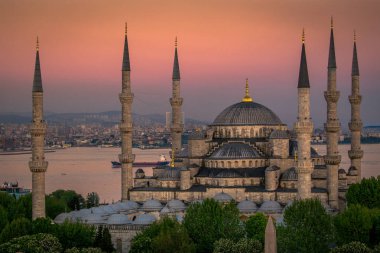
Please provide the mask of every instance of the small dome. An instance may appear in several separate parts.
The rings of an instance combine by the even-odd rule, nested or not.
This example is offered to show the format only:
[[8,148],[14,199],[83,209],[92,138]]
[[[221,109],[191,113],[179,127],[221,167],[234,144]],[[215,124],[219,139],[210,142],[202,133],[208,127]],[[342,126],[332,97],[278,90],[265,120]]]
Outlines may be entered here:
[[222,202],[223,203],[232,201],[233,199],[229,194],[222,192],[217,194],[212,198],[215,200],[219,202]]
[[169,201],[167,205],[170,210],[177,211],[184,211],[186,208],[185,204],[180,200],[176,199],[173,199]]
[[147,201],[143,203],[143,205],[141,209],[145,211],[151,212],[156,211],[160,211],[163,207],[161,203],[157,200],[153,199],[149,200],[147,200]]
[[64,223],[65,220],[70,220],[70,214],[68,213],[62,213],[58,215],[57,215],[54,220],[55,223],[60,224]]
[[272,131],[269,137],[271,139],[289,139],[290,137],[288,131],[282,130],[276,130]]
[[160,211],[160,214],[166,214],[170,213],[170,209],[166,206]]
[[103,208],[97,207],[93,207],[92,209],[91,207],[91,212],[95,214],[106,215],[107,215],[107,213]]
[[278,202],[274,201],[266,201],[260,206],[259,211],[265,213],[280,213],[282,212],[282,208],[280,204]]
[[74,211],[72,211],[69,213],[70,217],[70,221],[75,222],[80,221],[82,220],[82,216],[86,214],[84,214],[76,210]]
[[284,181],[297,181],[298,179],[298,175],[296,170],[297,169],[293,167],[291,168],[290,168],[283,173],[282,176],[281,180]]
[[232,105],[228,107],[219,114],[214,121],[212,125],[224,125],[228,126],[233,125],[281,125],[282,123],[276,114],[266,107],[258,103],[252,102],[241,102]]
[[147,214],[143,213],[145,214],[142,214],[136,217],[135,222],[134,220],[133,224],[140,225],[147,225],[151,224],[156,221],[156,219],[153,215]]
[[245,200],[241,202],[237,205],[237,207],[241,213],[251,213],[257,211],[257,207],[255,203],[253,201],[247,200]]
[[346,171],[342,168],[338,170],[338,174],[346,174]]
[[110,215],[111,214],[117,213],[117,209],[116,211],[112,206],[113,205],[103,205],[98,208],[105,210],[104,211],[105,213]]
[[219,148],[215,151],[213,153],[210,157],[210,159],[247,159],[262,158],[258,152],[258,151],[248,144],[239,142],[229,142],[224,144]]
[[275,165],[274,165],[267,167],[265,171],[277,171],[281,169],[277,166]]
[[88,214],[82,218],[82,220],[84,223],[91,224],[102,224],[104,223],[104,219],[102,215],[93,213],[89,213],[91,214]]
[[120,204],[123,208],[123,210],[137,210],[139,208],[139,204],[134,201],[128,200],[126,201],[119,202]]
[[136,170],[135,174],[136,178],[144,178],[145,176],[145,172],[140,168]]
[[107,220],[107,224],[112,225],[116,225],[129,224],[133,223],[128,219],[128,216],[124,214],[112,214]]
[[351,176],[357,176],[358,174],[358,170],[355,168],[357,167],[351,166],[348,171],[348,175]]

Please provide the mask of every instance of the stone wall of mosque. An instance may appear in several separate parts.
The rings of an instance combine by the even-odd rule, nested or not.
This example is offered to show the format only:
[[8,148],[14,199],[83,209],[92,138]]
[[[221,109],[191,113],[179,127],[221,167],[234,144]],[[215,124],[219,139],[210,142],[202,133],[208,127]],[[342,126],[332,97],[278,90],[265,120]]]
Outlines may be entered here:
[[277,158],[288,158],[289,156],[289,139],[272,139],[270,140],[270,144],[272,151],[272,156]]
[[105,225],[103,226],[108,228],[111,235],[111,239],[115,249],[117,253],[126,253],[130,251],[131,246],[131,242],[133,238],[139,231],[143,230],[146,226],[136,225],[126,224],[128,225]]

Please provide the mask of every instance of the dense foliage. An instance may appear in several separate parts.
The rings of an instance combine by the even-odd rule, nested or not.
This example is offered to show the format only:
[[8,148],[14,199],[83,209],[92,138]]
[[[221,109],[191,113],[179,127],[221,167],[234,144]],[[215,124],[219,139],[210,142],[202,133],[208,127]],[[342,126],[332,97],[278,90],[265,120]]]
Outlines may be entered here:
[[285,225],[281,227],[277,230],[279,251],[282,252],[306,252],[310,253],[329,252],[329,245],[333,240],[333,225],[331,216],[327,213],[319,200],[315,199],[306,199],[308,200],[294,201],[292,205],[286,208],[284,212],[284,221]]
[[348,205],[357,204],[371,208],[380,208],[380,176],[376,178],[372,177],[367,179],[366,178],[362,179],[360,183],[357,183],[350,186],[347,192],[346,197]]
[[269,218],[262,213],[257,213],[254,215],[249,217],[247,221],[245,222],[245,226],[248,238],[252,238],[257,240],[263,244],[264,244],[265,228],[266,228],[267,220]]
[[262,245],[259,241],[254,239],[243,238],[236,242],[235,242],[229,239],[221,239],[215,242],[214,245],[214,249],[213,253],[244,253],[248,252],[253,253],[261,253],[262,251]]
[[166,217],[157,222],[154,223],[150,226],[134,237],[132,241],[131,253],[190,253],[195,252],[195,246],[188,234],[186,230],[183,226],[173,219]]
[[197,248],[197,252],[213,252],[213,243],[222,238],[231,239],[232,241],[236,241],[245,236],[244,226],[241,223],[239,216],[239,211],[237,208],[235,203],[231,203],[223,205],[212,199],[207,199],[200,203],[194,203],[188,207],[183,223],[188,232],[190,237],[195,243]]
[[333,253],[370,253],[374,252],[363,243],[354,241],[339,247],[335,248],[330,252]]
[[5,253],[14,253],[18,252],[29,253],[59,253],[62,251],[62,247],[57,238],[52,235],[48,234],[39,233],[39,234],[20,236],[22,237],[15,238],[6,243],[0,245],[0,252]]

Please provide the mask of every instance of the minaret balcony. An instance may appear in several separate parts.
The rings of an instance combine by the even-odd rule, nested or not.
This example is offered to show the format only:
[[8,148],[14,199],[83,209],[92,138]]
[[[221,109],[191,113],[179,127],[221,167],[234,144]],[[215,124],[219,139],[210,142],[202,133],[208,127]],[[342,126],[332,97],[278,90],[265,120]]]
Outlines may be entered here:
[[325,100],[328,102],[337,103],[339,99],[340,95],[340,92],[338,91],[325,91],[324,94]]
[[170,98],[170,102],[171,106],[182,106],[183,100],[183,98]]
[[328,122],[324,124],[324,125],[326,132],[332,132],[334,133],[340,131],[341,124],[340,124],[339,120],[328,120]]
[[356,121],[352,121],[348,123],[348,124],[350,131],[361,131],[362,127],[363,124],[361,120],[354,120]]
[[132,132],[133,128],[133,127],[132,123],[120,123],[119,126],[120,131],[126,133]]
[[48,162],[44,160],[33,160],[29,161],[29,167],[31,172],[46,172],[48,166]]
[[349,102],[352,104],[360,104],[361,102],[362,96],[360,95],[350,95],[349,98]]
[[34,122],[30,127],[30,129],[31,135],[38,136],[44,135],[46,131],[46,123],[44,122]]
[[294,124],[294,130],[295,130],[297,134],[311,134],[313,129],[313,123],[310,121],[299,121]]
[[326,165],[339,165],[341,161],[341,156],[339,155],[326,155],[323,157]]
[[134,96],[134,94],[132,93],[123,93],[125,92],[119,94],[119,99],[121,103],[123,103],[132,104]]
[[348,155],[350,159],[361,159],[363,156],[363,150],[359,150],[361,149],[357,150],[350,150],[348,151]]
[[122,163],[133,163],[135,159],[135,154],[119,154],[119,162]]

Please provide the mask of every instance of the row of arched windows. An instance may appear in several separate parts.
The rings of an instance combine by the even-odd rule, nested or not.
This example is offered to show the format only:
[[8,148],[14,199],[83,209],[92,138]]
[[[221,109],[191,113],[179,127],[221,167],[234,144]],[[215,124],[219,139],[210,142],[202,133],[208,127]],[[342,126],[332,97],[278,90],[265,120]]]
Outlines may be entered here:
[[266,161],[265,159],[258,159],[256,160],[245,160],[225,161],[214,161],[212,160],[206,161],[206,166],[210,168],[249,168],[262,167],[267,166]]

